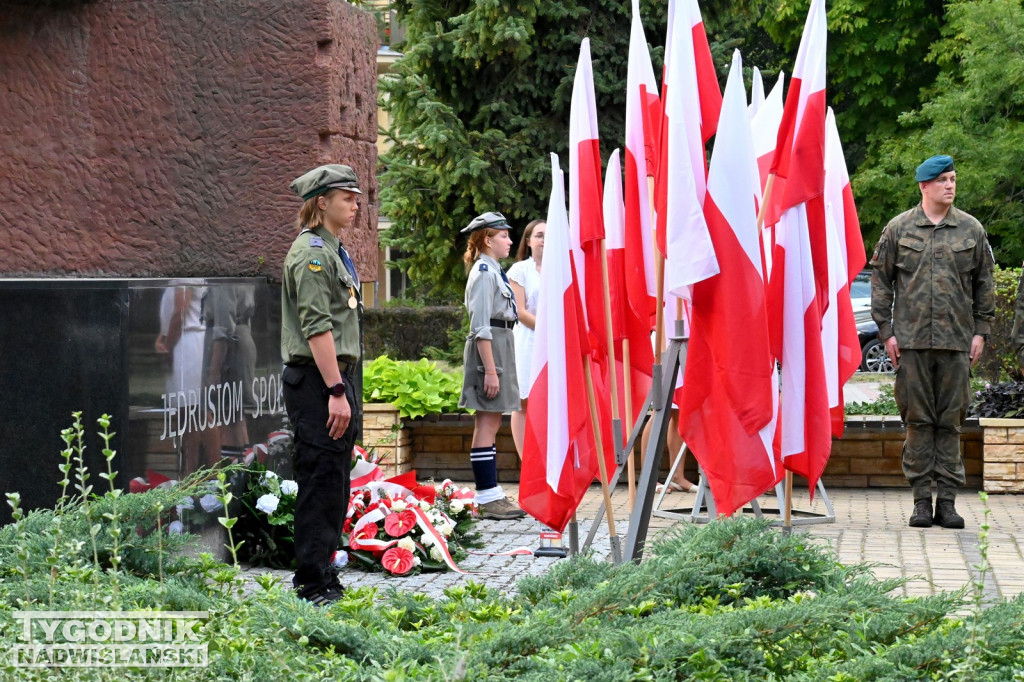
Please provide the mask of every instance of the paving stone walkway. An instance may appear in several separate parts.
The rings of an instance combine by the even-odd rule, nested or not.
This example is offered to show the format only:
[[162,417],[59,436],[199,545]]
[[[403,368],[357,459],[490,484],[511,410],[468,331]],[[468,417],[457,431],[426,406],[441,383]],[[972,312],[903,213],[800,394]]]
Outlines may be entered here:
[[[913,506],[909,489],[836,489],[828,492],[836,514],[835,523],[795,526],[793,532],[803,533],[831,547],[840,561],[848,564],[869,563],[876,578],[911,578],[901,590],[903,595],[913,596],[955,590],[979,578],[982,555],[979,533],[985,508],[975,491],[962,491],[956,507],[966,521],[965,530],[916,529],[906,526]],[[341,577],[345,584],[378,587],[383,595],[390,588],[440,597],[448,587],[464,585],[470,580],[513,595],[519,578],[544,574],[558,559],[529,556],[488,556],[480,554],[471,556],[460,565],[468,574],[427,572],[404,578],[347,568]],[[1024,496],[994,495],[988,496],[989,522],[987,557],[992,569],[984,576],[984,593],[987,598],[1014,597],[1024,592]],[[538,546],[539,523],[530,518],[512,521],[481,520],[477,526],[487,547],[482,552],[505,552],[524,546],[533,549]],[[603,499],[599,487],[590,489],[578,512],[581,544]],[[621,485],[612,498],[617,532],[624,545],[628,525],[626,488]],[[592,548],[596,559],[608,560],[611,551],[606,524],[602,523]],[[794,510],[821,514],[826,510],[819,496],[811,505],[805,492],[794,494]],[[661,508],[692,507],[695,494],[675,493],[668,496]],[[683,522],[654,516],[650,521],[650,539]],[[759,500],[764,509],[778,507],[774,497]],[[289,584],[291,576],[288,571],[269,571]],[[268,572],[264,569],[247,569],[247,578]],[[516,486],[505,485],[506,491],[515,496]]]

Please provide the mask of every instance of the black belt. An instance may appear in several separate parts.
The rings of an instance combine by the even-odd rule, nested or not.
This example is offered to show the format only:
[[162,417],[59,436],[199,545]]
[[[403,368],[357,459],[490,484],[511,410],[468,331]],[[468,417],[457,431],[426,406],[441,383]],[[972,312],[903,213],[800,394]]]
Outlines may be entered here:
[[[315,366],[315,361],[311,358],[307,359],[303,358],[304,359],[283,363],[287,366],[293,367],[310,366]],[[337,360],[340,372],[346,372],[354,363],[349,362],[338,357]]]
[[516,325],[516,321],[503,320],[499,319],[490,319],[490,326],[493,327],[511,329]]

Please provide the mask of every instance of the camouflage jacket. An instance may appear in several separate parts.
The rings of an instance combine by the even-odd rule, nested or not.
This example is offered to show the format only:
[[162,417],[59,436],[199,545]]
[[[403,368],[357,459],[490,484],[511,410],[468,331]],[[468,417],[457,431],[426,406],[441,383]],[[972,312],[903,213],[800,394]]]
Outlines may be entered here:
[[884,341],[895,335],[901,348],[969,351],[973,335],[988,335],[994,315],[994,298],[993,259],[984,228],[975,218],[953,206],[939,224],[933,225],[920,205],[894,218],[885,228],[872,256],[872,316],[879,328],[879,338]]

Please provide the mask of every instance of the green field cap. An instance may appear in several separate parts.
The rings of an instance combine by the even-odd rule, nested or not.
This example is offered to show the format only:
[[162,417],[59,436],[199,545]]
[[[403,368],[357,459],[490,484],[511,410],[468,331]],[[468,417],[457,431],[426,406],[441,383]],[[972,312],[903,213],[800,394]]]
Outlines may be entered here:
[[359,194],[363,193],[358,188],[357,176],[351,167],[338,164],[327,164],[311,170],[292,181],[290,188],[305,201],[333,189],[341,189]]

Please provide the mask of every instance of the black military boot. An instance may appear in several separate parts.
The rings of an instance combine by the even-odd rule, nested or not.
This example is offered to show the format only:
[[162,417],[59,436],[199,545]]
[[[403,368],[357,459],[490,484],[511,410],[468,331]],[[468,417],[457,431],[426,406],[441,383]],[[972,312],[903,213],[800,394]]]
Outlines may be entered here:
[[952,529],[963,529],[965,526],[965,520],[955,511],[954,501],[950,500],[939,500],[936,505],[936,509],[934,517],[934,522],[943,528]]
[[914,511],[909,520],[909,526],[919,528],[927,528],[932,526],[933,522],[932,503],[930,499],[919,499],[915,501]]

